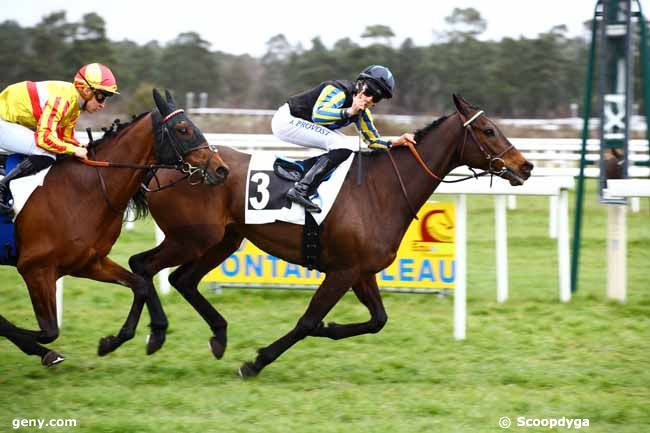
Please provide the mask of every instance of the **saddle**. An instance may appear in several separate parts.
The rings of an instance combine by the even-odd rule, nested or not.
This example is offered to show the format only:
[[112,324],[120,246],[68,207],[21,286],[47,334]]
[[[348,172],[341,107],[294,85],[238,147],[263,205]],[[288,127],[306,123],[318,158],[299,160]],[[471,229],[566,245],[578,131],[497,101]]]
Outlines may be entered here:
[[[0,265],[11,265],[15,266],[17,263],[18,252],[16,243],[15,232],[15,225],[10,215],[0,214]],[[13,169],[23,159],[23,155],[17,154],[11,154],[5,158],[4,173],[7,173]],[[5,195],[8,195],[2,198],[6,200],[12,198],[8,196],[12,193],[8,190]]]

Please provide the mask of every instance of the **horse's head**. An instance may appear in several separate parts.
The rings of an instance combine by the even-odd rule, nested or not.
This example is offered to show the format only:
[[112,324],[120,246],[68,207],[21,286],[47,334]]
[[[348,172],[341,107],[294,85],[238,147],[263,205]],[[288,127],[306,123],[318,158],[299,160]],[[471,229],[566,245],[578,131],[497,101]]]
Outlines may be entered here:
[[530,176],[533,166],[509,141],[493,122],[480,110],[461,97],[454,94],[453,101],[462,124],[465,129],[464,139],[460,149],[460,162],[471,167],[484,170],[508,180],[511,185],[521,185]]
[[202,181],[214,185],[220,184],[224,182],[229,173],[229,168],[218,154],[216,149],[209,146],[202,132],[186,115],[183,109],[177,109],[175,101],[170,92],[166,90],[166,99],[163,98],[157,90],[153,88],[153,96],[159,112],[159,117],[155,112],[153,117],[156,140],[155,154],[160,163],[167,164],[183,163],[185,171],[190,175],[190,179],[198,173]]

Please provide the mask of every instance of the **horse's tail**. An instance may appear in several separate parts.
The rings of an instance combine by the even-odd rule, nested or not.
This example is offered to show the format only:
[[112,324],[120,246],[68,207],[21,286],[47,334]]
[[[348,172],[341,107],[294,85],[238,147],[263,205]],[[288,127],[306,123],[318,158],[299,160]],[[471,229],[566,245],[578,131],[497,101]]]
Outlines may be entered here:
[[128,205],[134,220],[145,218],[149,213],[149,208],[147,199],[145,194],[145,190],[141,187],[140,187],[130,201]]

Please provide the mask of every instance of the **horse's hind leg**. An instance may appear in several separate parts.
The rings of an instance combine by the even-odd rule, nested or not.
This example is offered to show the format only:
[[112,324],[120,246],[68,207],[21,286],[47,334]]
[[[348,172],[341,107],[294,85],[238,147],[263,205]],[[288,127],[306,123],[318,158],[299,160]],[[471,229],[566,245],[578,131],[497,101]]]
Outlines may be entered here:
[[125,342],[133,338],[143,308],[147,298],[150,295],[149,288],[144,280],[139,276],[128,271],[107,257],[103,257],[81,271],[74,274],[74,276],[93,279],[99,281],[114,283],[131,288],[134,297],[132,305],[126,320],[117,336],[108,336],[100,339],[98,350],[98,355],[103,356],[115,350]]
[[356,279],[352,270],[347,271],[329,272],[322,283],[313,296],[305,313],[298,321],[295,327],[288,333],[268,346],[259,350],[255,362],[245,362],[239,370],[239,374],[244,377],[255,376],[266,366],[272,362],[297,342],[309,335],[320,325],[323,319],[327,314],[341,298]]
[[198,284],[204,276],[231,255],[241,244],[242,236],[230,229],[225,234],[223,241],[208,250],[202,257],[195,261],[181,266],[170,275],[170,282],[204,319],[214,333],[209,342],[211,351],[217,359],[221,359],[225,351],[227,343],[227,321],[205,298],[198,290]]
[[338,324],[331,322],[326,326],[322,326],[315,329],[310,335],[320,337],[327,337],[335,340],[370,333],[377,333],[382,329],[387,321],[387,315],[378,288],[376,280],[376,276],[373,274],[365,277],[357,284],[352,287],[354,292],[359,300],[366,306],[370,313],[371,317],[369,321],[361,323],[349,324]]

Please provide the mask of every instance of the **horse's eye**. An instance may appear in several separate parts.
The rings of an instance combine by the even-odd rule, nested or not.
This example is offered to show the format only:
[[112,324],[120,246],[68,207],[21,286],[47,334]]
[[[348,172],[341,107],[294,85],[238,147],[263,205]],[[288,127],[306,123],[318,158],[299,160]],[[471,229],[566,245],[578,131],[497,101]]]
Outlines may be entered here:
[[484,133],[489,137],[493,137],[495,134],[494,130],[492,128],[488,128],[484,130]]

